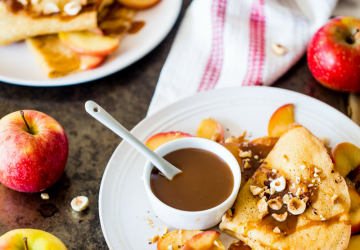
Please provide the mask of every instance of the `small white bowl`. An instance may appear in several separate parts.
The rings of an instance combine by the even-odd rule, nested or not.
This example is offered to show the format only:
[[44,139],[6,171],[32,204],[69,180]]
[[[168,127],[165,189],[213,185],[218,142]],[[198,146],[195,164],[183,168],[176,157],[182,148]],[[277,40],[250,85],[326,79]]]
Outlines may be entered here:
[[174,140],[166,143],[155,150],[158,155],[163,156],[173,151],[185,148],[196,148],[209,151],[215,154],[224,160],[228,165],[233,173],[234,181],[234,186],[231,194],[224,202],[217,206],[207,210],[201,211],[184,211],[173,208],[160,201],[152,192],[150,184],[150,175],[154,165],[148,161],[146,162],[143,175],[146,192],[154,211],[163,222],[175,228],[191,230],[203,230],[217,225],[221,220],[222,216],[234,203],[238,193],[241,181],[241,173],[239,165],[235,158],[226,148],[219,144],[210,140],[194,137],[188,137]]

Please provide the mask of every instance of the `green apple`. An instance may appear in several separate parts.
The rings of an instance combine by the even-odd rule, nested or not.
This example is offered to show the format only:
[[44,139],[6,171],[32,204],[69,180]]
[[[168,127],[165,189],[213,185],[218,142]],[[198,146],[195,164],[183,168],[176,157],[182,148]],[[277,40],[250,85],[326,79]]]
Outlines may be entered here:
[[8,232],[0,237],[0,249],[3,250],[27,250],[25,249],[32,250],[68,250],[65,246],[58,238],[51,234],[41,230],[31,229],[17,229]]

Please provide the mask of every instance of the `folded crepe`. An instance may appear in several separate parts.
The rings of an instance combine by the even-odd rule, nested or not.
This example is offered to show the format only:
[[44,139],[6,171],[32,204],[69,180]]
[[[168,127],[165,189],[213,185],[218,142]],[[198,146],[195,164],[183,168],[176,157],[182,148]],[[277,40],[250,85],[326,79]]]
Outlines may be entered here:
[[[113,0],[107,0],[91,2],[87,2],[86,0],[76,0],[80,2],[84,5],[79,13],[73,16],[66,15],[64,11],[64,6],[73,0],[2,0],[0,3],[0,45],[5,45],[31,37],[48,34],[53,34],[66,31],[79,31],[97,27],[97,14],[98,10],[113,2]],[[55,13],[46,15],[43,13],[45,5],[50,2],[56,4],[60,10],[59,13]]]
[[242,240],[254,250],[267,249],[327,249],[331,250],[346,249],[351,235],[351,225],[349,216],[350,206],[350,198],[345,181],[336,170],[322,142],[301,125],[294,125],[283,135],[260,167],[240,191],[232,210],[225,214],[219,228],[232,236]]

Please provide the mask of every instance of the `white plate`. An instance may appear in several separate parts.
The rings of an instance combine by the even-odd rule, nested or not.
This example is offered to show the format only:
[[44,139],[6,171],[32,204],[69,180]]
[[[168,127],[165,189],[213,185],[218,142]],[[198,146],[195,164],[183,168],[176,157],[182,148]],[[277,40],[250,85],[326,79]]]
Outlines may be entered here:
[[[180,101],[146,118],[135,127],[131,132],[143,142],[152,135],[159,132],[174,131],[182,131],[188,133],[195,134],[201,120],[210,117],[214,118],[221,123],[225,131],[225,137],[238,134],[245,129],[253,139],[267,135],[268,121],[276,109],[285,104],[292,102],[295,106],[295,120],[306,127],[317,136],[330,138],[331,147],[345,141],[353,143],[359,146],[360,138],[360,128],[347,117],[335,109],[313,98],[297,93],[282,89],[267,87],[243,87],[205,92]],[[99,210],[101,225],[106,241],[110,249],[131,249],[135,250],[142,249],[156,250],[156,244],[148,245],[148,239],[162,232],[163,224],[156,216],[152,210],[146,194],[142,179],[143,167],[146,161],[144,157],[137,152],[126,142],[122,142],[117,148],[109,161],[102,180],[99,197]],[[223,233],[220,237],[224,244],[226,249],[234,238]],[[148,225],[147,217],[152,220],[153,224]]]
[[77,73],[62,77],[51,79],[43,72],[24,42],[15,43],[7,46],[0,46],[0,80],[8,83],[31,86],[63,86],[81,83],[93,80],[109,75],[126,67],[143,57],[158,45],[162,41],[172,28],[179,14],[183,0],[162,0],[155,6],[146,10],[139,11],[135,16],[134,20],[138,20],[145,21],[145,26],[137,33],[133,35],[127,33],[121,42],[119,48],[107,58],[105,62],[97,68]]

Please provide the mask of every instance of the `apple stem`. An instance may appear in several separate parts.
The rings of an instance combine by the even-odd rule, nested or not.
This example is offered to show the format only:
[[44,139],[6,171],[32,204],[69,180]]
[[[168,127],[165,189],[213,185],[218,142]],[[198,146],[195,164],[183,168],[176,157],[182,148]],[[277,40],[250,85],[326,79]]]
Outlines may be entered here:
[[23,237],[24,244],[25,246],[25,250],[28,250],[27,239],[27,237]]
[[29,127],[27,122],[26,121],[24,114],[24,111],[20,111],[20,113],[28,130],[29,134],[30,132],[30,127]]

